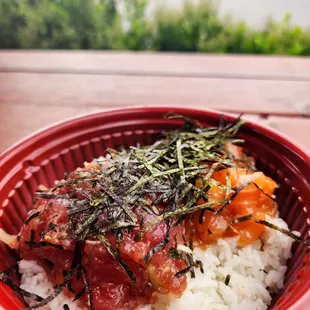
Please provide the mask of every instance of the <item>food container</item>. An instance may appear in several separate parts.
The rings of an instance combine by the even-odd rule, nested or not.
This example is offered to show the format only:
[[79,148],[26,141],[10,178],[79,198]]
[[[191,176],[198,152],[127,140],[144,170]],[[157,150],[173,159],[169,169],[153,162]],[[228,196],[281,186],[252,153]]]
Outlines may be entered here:
[[[37,133],[15,145],[0,156],[0,227],[9,233],[14,234],[18,232],[27,215],[28,210],[32,207],[32,195],[40,184],[51,186],[55,180],[61,179],[66,171],[71,171],[88,161],[105,154],[105,150],[109,147],[116,148],[139,144],[143,145],[152,143],[156,138],[156,131],[177,129],[181,125],[181,120],[168,120],[163,118],[166,113],[172,111],[200,121],[204,126],[217,125],[220,117],[221,113],[204,110],[188,109],[173,107],[142,107],[136,108],[116,110],[89,115],[67,121],[53,126]],[[288,223],[290,229],[300,231],[303,237],[309,236],[310,226],[309,214],[310,210],[310,158],[301,148],[287,138],[274,131],[250,122],[243,127],[238,136],[246,140],[245,146],[256,159],[258,168],[277,181],[280,186],[276,193],[281,217]],[[279,294],[275,295],[270,309],[309,309],[310,299],[310,257],[309,250],[305,245],[295,242],[293,248],[293,256],[288,262],[288,268],[284,287]],[[11,310],[22,309],[22,303],[10,288],[0,282],[0,308]],[[0,271],[16,262],[16,256],[1,243],[0,248]],[[232,121],[234,117],[227,115],[227,120]]]

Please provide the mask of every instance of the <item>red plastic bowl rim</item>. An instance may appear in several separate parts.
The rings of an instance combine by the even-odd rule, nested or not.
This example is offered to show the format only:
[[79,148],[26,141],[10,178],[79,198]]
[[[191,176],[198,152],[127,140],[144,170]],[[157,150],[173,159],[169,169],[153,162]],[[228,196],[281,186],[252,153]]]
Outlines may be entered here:
[[[28,143],[32,143],[36,141],[45,134],[50,134],[69,127],[75,124],[79,124],[80,122],[99,117],[103,114],[108,116],[117,115],[125,113],[136,113],[148,111],[167,113],[169,111],[176,111],[180,114],[194,111],[204,113],[214,116],[219,116],[223,114],[224,116],[233,119],[237,117],[224,111],[218,111],[211,109],[203,109],[198,107],[190,108],[185,108],[176,106],[158,105],[154,106],[150,105],[134,105],[121,108],[111,109],[82,114],[53,123],[45,127],[39,129],[33,133],[21,139],[15,143],[5,151],[0,154],[0,161],[8,156],[14,155],[14,151],[18,151],[20,147],[24,148]],[[294,140],[287,135],[275,129],[251,120],[247,120],[247,124],[253,128],[261,131],[266,135],[271,135],[282,143],[293,149],[297,153],[302,156],[305,161],[310,165],[310,152],[298,142]]]

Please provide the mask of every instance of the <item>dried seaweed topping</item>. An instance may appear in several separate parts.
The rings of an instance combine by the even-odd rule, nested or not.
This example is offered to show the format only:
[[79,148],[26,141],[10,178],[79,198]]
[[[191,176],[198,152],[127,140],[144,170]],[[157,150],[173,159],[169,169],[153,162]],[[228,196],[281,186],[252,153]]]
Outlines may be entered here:
[[[250,163],[247,157],[238,160],[225,148],[228,143],[240,143],[244,141],[234,137],[245,122],[239,117],[229,124],[222,116],[218,127],[211,127],[205,128],[198,122],[179,115],[169,114],[166,119],[181,119],[184,123],[183,128],[173,131],[163,132],[160,140],[149,146],[139,148],[135,147],[119,151],[111,149],[106,150],[110,157],[96,159],[98,167],[93,169],[76,171],[61,182],[51,191],[37,193],[42,197],[46,198],[50,197],[69,200],[68,211],[73,235],[76,240],[83,241],[90,236],[97,237],[118,262],[133,282],[133,274],[120,257],[118,252],[119,244],[114,250],[106,237],[106,232],[112,232],[117,238],[117,243],[121,242],[124,231],[130,231],[134,228],[138,228],[135,240],[139,240],[155,226],[161,222],[165,222],[168,228],[165,238],[151,249],[143,259],[147,263],[154,254],[165,247],[169,242],[169,231],[171,223],[178,225],[189,215],[200,210],[200,222],[202,222],[206,210],[218,215],[231,203],[244,188],[252,184],[272,200],[273,198],[266,194],[254,183],[250,182],[232,190],[229,175],[226,176],[226,184],[221,184],[211,177],[213,173],[223,169],[236,167],[240,164]],[[225,197],[217,201],[208,201],[208,191],[213,185],[222,188],[225,193]],[[143,216],[139,217],[136,211],[140,206],[144,212],[153,215],[151,221],[145,222]],[[251,219],[253,215],[248,215],[232,221],[231,225]],[[71,187],[67,194],[59,193],[59,189]],[[200,181],[200,188],[196,187],[196,180]],[[254,165],[249,165],[249,170],[255,170]],[[163,205],[166,207],[159,210],[157,205]],[[206,203],[197,203],[202,198]]]
[[278,231],[288,236],[298,242],[300,242],[306,245],[306,246],[310,246],[310,239],[308,238],[304,239],[301,237],[290,231],[286,229],[284,229],[274,224],[264,220],[256,219],[255,220],[256,223],[264,225],[270,228]]
[[231,278],[231,276],[232,275],[228,274],[227,275],[225,278],[224,284],[227,286],[228,286]]
[[[70,174],[50,190],[37,192],[37,197],[45,199],[61,199],[67,201],[67,211],[69,216],[70,230],[69,235],[78,241],[83,241],[90,237],[98,238],[125,271],[133,284],[135,280],[133,273],[120,257],[119,252],[119,244],[122,240],[123,233],[138,227],[137,240],[143,238],[144,234],[162,221],[176,225],[180,224],[188,215],[198,210],[215,212],[215,207],[226,203],[231,191],[229,183],[223,185],[212,179],[212,173],[217,170],[236,166],[232,157],[223,158],[223,152],[226,143],[238,141],[233,138],[243,122],[239,119],[229,125],[222,121],[218,128],[204,128],[197,122],[183,117],[184,123],[183,129],[170,132],[164,132],[161,139],[152,145],[140,148],[132,147],[128,150],[117,151],[112,149],[107,150],[111,158],[102,158],[96,160],[98,167],[89,171],[81,169]],[[216,202],[208,202],[208,191],[212,185],[221,186],[226,192],[226,199]],[[170,225],[165,238],[160,243],[154,246],[144,258],[146,264],[156,252],[165,248],[169,241]],[[153,220],[145,222],[143,216],[138,216],[136,210],[140,207],[153,216]],[[31,240],[26,243],[29,247],[52,246],[52,244]],[[113,248],[106,237],[107,232],[111,232],[116,236],[117,246]],[[201,179],[202,188],[196,188],[195,181]],[[40,213],[35,213],[28,218],[28,223]],[[158,210],[157,204],[166,205],[165,209]],[[201,197],[205,200],[205,204],[196,204]],[[181,118],[175,114],[169,118]],[[51,226],[51,230],[58,229]],[[192,240],[188,242],[192,246]]]
[[0,272],[0,281],[1,281],[7,285],[20,296],[28,298],[38,302],[40,302],[44,299],[42,297],[24,290],[22,289],[13,282],[6,273],[7,272]]
[[63,282],[56,287],[53,293],[42,300],[38,303],[30,307],[30,309],[36,309],[42,307],[46,305],[59,295],[68,285],[73,277],[78,267],[81,263],[81,255],[82,243],[78,242],[76,246],[74,256],[71,265],[70,269],[67,273],[65,277]]
[[91,285],[88,277],[87,274],[86,269],[85,271],[84,267],[81,267],[81,271],[82,275],[86,290],[88,298],[88,302],[89,308],[90,310],[94,310],[93,298],[92,294]]

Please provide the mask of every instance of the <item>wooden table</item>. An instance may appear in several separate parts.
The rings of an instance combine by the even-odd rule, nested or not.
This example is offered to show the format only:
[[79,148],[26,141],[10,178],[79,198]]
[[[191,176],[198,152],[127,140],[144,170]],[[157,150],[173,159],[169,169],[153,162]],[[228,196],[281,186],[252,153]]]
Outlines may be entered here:
[[64,119],[91,112],[132,105],[155,105],[164,104],[216,109],[236,113],[246,113],[248,117],[275,128],[292,137],[310,151],[310,58],[249,56],[233,56],[186,54],[167,54],[120,52],[72,51],[5,51],[0,51],[0,153],[20,139],[41,128]]

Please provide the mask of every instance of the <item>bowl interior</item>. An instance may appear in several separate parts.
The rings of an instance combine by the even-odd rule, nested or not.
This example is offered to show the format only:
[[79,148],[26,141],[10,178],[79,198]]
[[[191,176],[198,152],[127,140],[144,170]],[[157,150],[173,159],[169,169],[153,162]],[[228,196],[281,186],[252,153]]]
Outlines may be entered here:
[[[180,126],[180,121],[174,120],[166,121],[163,117],[167,112],[172,111],[199,120],[204,126],[217,125],[220,114],[215,112],[164,107],[163,108],[131,109],[95,114],[70,121],[53,127],[25,140],[0,156],[0,226],[9,233],[17,233],[32,206],[32,195],[40,184],[51,186],[55,180],[61,179],[65,173],[83,165],[84,162],[103,155],[108,147],[116,149],[138,144],[145,145],[154,142],[157,137],[157,133],[163,130],[172,130]],[[255,157],[257,168],[278,182],[277,199],[280,215],[288,224],[290,229],[300,231],[305,238],[309,233],[310,189],[310,159],[296,146],[281,136],[267,129],[250,123],[245,126],[239,133],[239,137],[246,140],[245,147]],[[299,310],[298,303],[306,298],[310,302],[310,297],[305,295],[310,287],[310,279],[309,254],[306,246],[299,243],[294,243],[292,257],[289,261],[284,287],[279,294],[274,296],[272,309],[286,309],[294,304]],[[12,310],[21,308],[21,303],[9,288],[0,283],[0,305]],[[16,263],[16,255],[0,242],[0,271]],[[232,120],[232,116],[227,116],[227,120]]]

